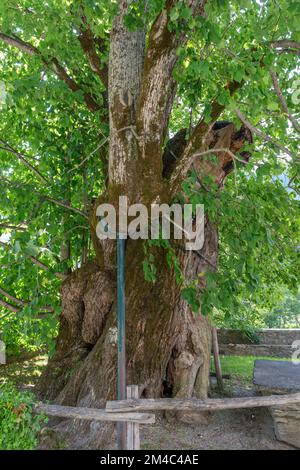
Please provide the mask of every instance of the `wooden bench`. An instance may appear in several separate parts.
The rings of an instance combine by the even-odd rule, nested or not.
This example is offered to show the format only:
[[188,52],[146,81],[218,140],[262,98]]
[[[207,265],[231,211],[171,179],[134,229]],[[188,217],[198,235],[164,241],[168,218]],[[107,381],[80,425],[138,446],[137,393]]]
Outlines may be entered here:
[[[295,364],[289,361],[256,360],[254,370],[253,382],[258,392],[264,395],[277,394],[281,395],[300,392],[300,364]],[[277,439],[292,445],[300,449],[300,403],[291,403],[282,405],[276,404],[269,407],[273,418],[275,434]]]

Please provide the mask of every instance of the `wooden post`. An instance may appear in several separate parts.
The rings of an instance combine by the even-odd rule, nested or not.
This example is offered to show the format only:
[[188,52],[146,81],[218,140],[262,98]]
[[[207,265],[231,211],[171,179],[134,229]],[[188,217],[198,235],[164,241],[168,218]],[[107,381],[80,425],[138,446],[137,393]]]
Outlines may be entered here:
[[218,340],[216,327],[212,327],[212,344],[214,360],[215,369],[216,373],[217,383],[220,390],[223,390],[223,380],[221,366],[219,352]]
[[[140,427],[137,423],[133,423],[133,449],[136,450],[140,450]],[[137,399],[139,399],[139,389],[138,385],[132,385],[132,398]]]
[[[133,427],[132,423],[128,422],[127,421],[126,428],[126,450],[133,450]],[[132,386],[128,385],[126,389],[127,399],[132,399]]]
[[[127,450],[140,450],[140,434],[139,425],[135,423],[128,422],[127,425]],[[127,399],[138,399],[139,397],[139,389],[137,385],[130,385],[132,386],[127,386]]]

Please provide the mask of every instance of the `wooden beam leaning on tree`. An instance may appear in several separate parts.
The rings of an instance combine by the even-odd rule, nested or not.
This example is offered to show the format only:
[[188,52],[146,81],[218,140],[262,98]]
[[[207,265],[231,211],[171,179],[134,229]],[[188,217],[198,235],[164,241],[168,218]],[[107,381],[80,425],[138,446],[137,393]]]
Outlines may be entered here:
[[91,70],[98,75],[101,81],[106,89],[108,86],[108,69],[107,64],[101,64],[101,61],[97,51],[97,48],[101,52],[107,48],[105,40],[100,38],[96,38],[93,33],[86,17],[83,10],[82,12],[81,18],[82,22],[82,25],[80,29],[80,33],[78,38],[82,48],[88,60]]

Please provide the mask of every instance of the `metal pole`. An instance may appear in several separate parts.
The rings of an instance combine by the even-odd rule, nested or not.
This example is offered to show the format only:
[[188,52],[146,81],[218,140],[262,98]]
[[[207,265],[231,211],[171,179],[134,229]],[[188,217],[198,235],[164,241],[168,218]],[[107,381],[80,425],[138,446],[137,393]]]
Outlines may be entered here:
[[[117,239],[117,318],[118,340],[118,350],[117,395],[118,400],[126,399],[126,361],[125,338],[125,272],[125,239],[121,238],[119,233]],[[117,426],[117,431],[118,449],[123,451],[126,447],[126,423],[119,422]]]

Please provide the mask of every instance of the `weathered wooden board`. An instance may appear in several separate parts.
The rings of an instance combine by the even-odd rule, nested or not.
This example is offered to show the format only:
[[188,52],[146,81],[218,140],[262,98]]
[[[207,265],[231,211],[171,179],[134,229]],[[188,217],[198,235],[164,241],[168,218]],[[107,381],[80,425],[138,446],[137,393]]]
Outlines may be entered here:
[[37,412],[41,412],[49,416],[52,416],[66,418],[87,420],[96,421],[105,421],[128,422],[143,424],[155,424],[155,415],[143,413],[127,413],[119,412],[109,413],[104,409],[88,408],[53,405],[45,404],[41,403],[41,404],[36,405],[35,409]]
[[277,406],[296,403],[300,403],[300,391],[299,393],[286,395],[274,395],[258,397],[227,398],[221,399],[213,399],[201,400],[192,398],[188,399],[165,398],[159,399],[137,399],[114,401],[108,401],[106,405],[106,411],[110,413],[118,411],[121,412],[138,411],[159,411],[163,410],[186,411],[194,411],[217,410],[247,408]]
[[212,346],[214,361],[215,368],[217,380],[217,383],[220,390],[223,390],[224,387],[222,373],[220,358],[217,331],[216,327],[212,327]]
[[274,390],[291,392],[300,390],[300,364],[294,364],[289,361],[258,360],[255,361],[253,382],[258,388],[272,391]]
[[[140,437],[139,424],[130,422],[128,422],[127,425],[127,445],[126,449],[129,450],[140,450]],[[128,386],[127,387],[127,399],[130,399],[139,398],[139,387],[136,385],[130,385]]]

